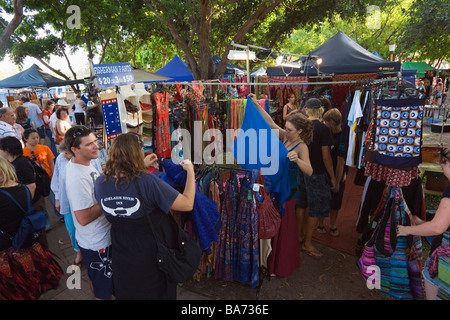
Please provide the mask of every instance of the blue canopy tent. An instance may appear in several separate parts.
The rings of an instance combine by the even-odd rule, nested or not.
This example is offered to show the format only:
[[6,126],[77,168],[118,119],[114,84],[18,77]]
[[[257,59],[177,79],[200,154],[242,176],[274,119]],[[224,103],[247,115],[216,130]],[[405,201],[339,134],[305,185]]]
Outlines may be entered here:
[[0,88],[16,88],[37,87],[46,88],[63,86],[77,84],[84,84],[84,79],[76,80],[67,80],[58,78],[46,73],[39,67],[35,63],[31,67],[17,74],[7,78],[0,81]]
[[177,81],[181,82],[186,81],[193,81],[194,79],[192,75],[185,62],[180,59],[176,54],[173,59],[165,66],[154,73],[156,74],[168,77],[174,79],[169,81]]

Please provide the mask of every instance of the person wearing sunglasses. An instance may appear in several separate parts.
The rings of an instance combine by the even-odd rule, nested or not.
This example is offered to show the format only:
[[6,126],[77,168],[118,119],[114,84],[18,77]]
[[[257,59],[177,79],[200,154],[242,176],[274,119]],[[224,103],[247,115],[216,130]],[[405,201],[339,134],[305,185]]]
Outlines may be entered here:
[[[429,221],[424,221],[416,216],[412,216],[414,220],[411,226],[398,226],[397,235],[402,236],[414,235],[421,236],[436,236],[433,240],[428,258],[423,271],[423,276],[425,280],[425,286],[427,299],[435,301],[438,290],[438,285],[439,281],[437,277],[432,277],[429,271],[430,257],[433,257],[433,253],[441,246],[444,232],[450,232],[450,184],[444,191],[440,202],[433,219]],[[450,148],[446,148],[441,151],[440,156],[440,164],[443,170],[444,175],[450,180]],[[450,257],[450,246],[447,249],[447,257]]]
[[91,282],[94,295],[97,300],[107,300],[112,298],[113,294],[112,277],[110,224],[103,214],[97,201],[94,196],[94,183],[100,172],[92,165],[91,160],[98,158],[98,149],[97,140],[93,131],[83,126],[76,126],[69,129],[64,136],[64,142],[72,155],[72,159],[66,164],[66,192],[72,214],[73,220],[75,227],[75,237],[84,262],[87,268],[89,278]]

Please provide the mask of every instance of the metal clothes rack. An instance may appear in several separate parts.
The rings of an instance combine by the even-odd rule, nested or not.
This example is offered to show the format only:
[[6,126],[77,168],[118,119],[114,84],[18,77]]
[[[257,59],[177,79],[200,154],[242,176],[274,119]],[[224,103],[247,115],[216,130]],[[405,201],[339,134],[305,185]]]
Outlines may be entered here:
[[217,82],[213,80],[206,81],[190,82],[161,82],[160,84],[174,85],[174,84],[191,86],[196,85],[206,85],[229,86],[263,86],[302,85],[326,85],[349,84],[374,84],[388,82],[397,81],[400,77],[389,77],[391,78],[375,79],[347,80],[348,81],[333,81],[311,82],[278,82],[256,83],[252,83],[248,84],[244,83]]

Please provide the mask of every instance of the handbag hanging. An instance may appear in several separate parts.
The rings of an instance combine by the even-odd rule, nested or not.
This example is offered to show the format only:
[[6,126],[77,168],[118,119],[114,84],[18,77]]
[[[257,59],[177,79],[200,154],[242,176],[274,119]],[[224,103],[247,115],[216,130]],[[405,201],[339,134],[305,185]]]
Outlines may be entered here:
[[397,237],[396,233],[397,225],[411,225],[411,220],[410,213],[403,199],[400,189],[394,188],[389,194],[388,199],[384,208],[382,217],[379,221],[375,231],[370,239],[366,244],[363,254],[358,263],[366,279],[373,274],[368,274],[367,269],[370,266],[378,266],[380,270],[380,282],[381,286],[380,291],[394,299],[423,299],[423,291],[421,285],[421,267],[419,259],[421,252],[421,241],[419,237],[407,236],[409,237]]
[[270,239],[274,237],[278,232],[281,224],[281,217],[277,209],[271,200],[270,195],[265,187],[264,182],[264,177],[260,174],[258,175],[257,184],[260,186],[258,192],[255,192],[256,206],[256,211],[258,215],[258,235],[259,239]]
[[[146,213],[147,219],[157,245],[157,262],[159,269],[165,273],[171,280],[177,283],[183,283],[192,278],[198,267],[203,253],[198,243],[183,230],[174,219],[171,213],[165,213],[158,209],[151,213]],[[143,203],[139,186],[135,178],[135,184],[141,203]]]

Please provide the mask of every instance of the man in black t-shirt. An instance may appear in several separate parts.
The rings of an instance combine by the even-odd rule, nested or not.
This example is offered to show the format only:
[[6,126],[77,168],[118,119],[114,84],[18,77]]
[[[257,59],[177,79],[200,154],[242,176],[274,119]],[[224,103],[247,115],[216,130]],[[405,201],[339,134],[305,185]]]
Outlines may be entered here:
[[323,255],[312,244],[312,237],[317,225],[319,218],[324,218],[329,216],[330,212],[331,189],[333,189],[336,183],[330,151],[330,147],[333,143],[332,135],[330,129],[319,120],[323,112],[323,108],[319,99],[312,98],[307,101],[305,106],[307,115],[314,125],[312,142],[308,145],[311,165],[313,169],[313,173],[310,177],[299,172],[298,180],[299,188],[299,196],[296,207],[297,221],[299,232],[299,239],[303,239],[302,250],[312,256],[319,257]]

